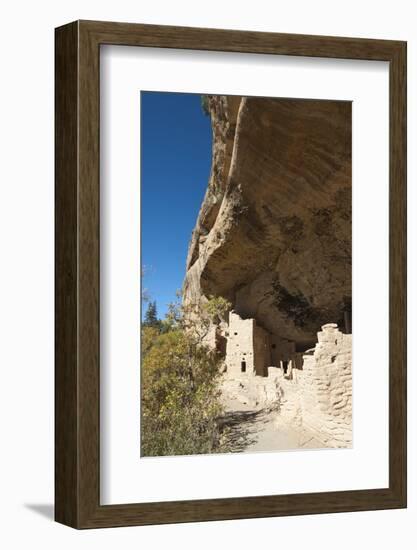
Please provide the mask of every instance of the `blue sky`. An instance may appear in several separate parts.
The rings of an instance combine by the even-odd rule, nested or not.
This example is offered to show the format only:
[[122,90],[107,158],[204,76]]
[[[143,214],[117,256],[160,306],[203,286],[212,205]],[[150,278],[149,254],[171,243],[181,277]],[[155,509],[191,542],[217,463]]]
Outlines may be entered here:
[[142,264],[145,268],[145,276],[142,284],[148,291],[152,300],[156,300],[159,317],[163,317],[167,309],[167,304],[175,299],[176,290],[180,289],[183,283],[188,245],[206,189],[210,172],[212,140],[210,118],[204,115],[201,106],[201,95],[191,94],[156,92],[141,92],[141,183],[142,219],[141,230],[142,252]]

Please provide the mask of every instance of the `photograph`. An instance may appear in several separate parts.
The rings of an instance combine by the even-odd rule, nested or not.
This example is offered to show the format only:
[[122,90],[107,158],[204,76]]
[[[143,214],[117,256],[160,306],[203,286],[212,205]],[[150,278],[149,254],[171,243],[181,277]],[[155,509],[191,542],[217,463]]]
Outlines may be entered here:
[[368,539],[377,550],[413,550],[416,537],[417,375],[417,201],[417,43],[415,2],[353,3],[335,8],[327,0],[290,2],[199,2],[156,0],[149,2],[81,0],[43,4],[23,0],[3,3],[1,117],[3,139],[1,213],[1,388],[2,498],[0,548],[56,550],[166,549],[173,550],[254,550],[264,542],[296,550],[360,550]]
[[140,453],[141,457],[228,453],[244,453],[352,447],[352,101],[141,91],[141,111],[141,276]]

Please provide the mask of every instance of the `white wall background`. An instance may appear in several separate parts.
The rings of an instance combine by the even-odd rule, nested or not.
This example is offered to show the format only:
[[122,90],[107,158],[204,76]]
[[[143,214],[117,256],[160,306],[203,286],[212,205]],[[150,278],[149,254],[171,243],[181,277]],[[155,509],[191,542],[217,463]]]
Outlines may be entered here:
[[[214,0],[207,1],[159,0],[136,2],[125,0],[75,0],[58,2],[9,0],[1,5],[0,128],[1,172],[0,225],[0,361],[2,377],[0,384],[0,545],[8,549],[34,547],[69,549],[78,548],[158,548],[167,545],[172,549],[227,547],[254,548],[263,544],[274,547],[286,544],[293,548],[350,549],[370,544],[380,550],[397,547],[407,550],[415,547],[417,508],[417,357],[414,343],[417,337],[417,224],[416,154],[417,142],[417,15],[414,1],[399,0],[395,2],[362,0],[345,2],[300,0],[281,4],[276,0],[258,0],[253,2]],[[409,508],[405,510],[163,526],[78,532],[52,522],[53,479],[53,159],[54,27],[78,18],[165,24],[409,40],[408,96],[409,100],[409,480]]]

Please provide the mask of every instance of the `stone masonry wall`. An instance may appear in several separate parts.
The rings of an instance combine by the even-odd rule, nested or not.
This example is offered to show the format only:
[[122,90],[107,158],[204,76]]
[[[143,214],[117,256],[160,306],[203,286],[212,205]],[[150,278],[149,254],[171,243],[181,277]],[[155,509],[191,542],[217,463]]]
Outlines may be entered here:
[[326,446],[346,448],[352,446],[352,374],[351,370],[352,356],[352,336],[340,332],[335,324],[327,324],[322,327],[322,331],[318,333],[318,343],[313,350],[309,350],[303,357],[304,360],[302,374],[299,378],[300,386],[300,403],[303,426],[312,431]]
[[259,376],[267,376],[267,366],[271,363],[270,349],[269,336],[267,332],[256,324],[255,320],[253,336],[254,355],[255,361],[254,359],[255,373]]
[[[249,375],[266,375],[265,368],[270,359],[268,341],[268,335],[262,328],[257,326],[255,319],[242,319],[232,311],[229,314],[229,323],[226,350],[226,359],[227,371],[230,376]],[[244,365],[245,371],[242,373],[242,365]]]
[[[340,332],[335,324],[327,324],[317,333],[318,343],[302,355],[289,344],[276,341],[276,347],[282,355],[289,358],[287,371],[278,366],[263,367],[271,358],[267,333],[257,326],[254,319],[243,320],[232,311],[230,315],[226,354],[227,372],[223,384],[223,391],[231,397],[256,408],[273,408],[278,411],[281,421],[312,435],[317,442],[325,447],[347,448],[352,446],[352,335]],[[242,361],[246,362],[246,372],[241,371]]]
[[281,361],[289,361],[294,358],[295,350],[295,343],[287,340],[282,339],[275,335],[270,334],[270,338],[271,356],[271,361],[270,365],[278,367],[281,363]]
[[226,356],[227,371],[229,375],[236,376],[240,374],[242,362],[245,362],[246,374],[253,374],[255,370],[254,360],[253,337],[253,333],[254,319],[249,319],[243,320],[233,312],[229,312],[229,334],[227,339]]

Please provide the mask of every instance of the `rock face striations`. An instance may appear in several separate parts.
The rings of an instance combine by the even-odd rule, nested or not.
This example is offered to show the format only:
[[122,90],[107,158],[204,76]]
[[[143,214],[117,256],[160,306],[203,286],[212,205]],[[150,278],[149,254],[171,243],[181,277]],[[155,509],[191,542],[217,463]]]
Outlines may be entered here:
[[322,324],[335,322],[346,332],[350,332],[351,284],[351,102],[258,98],[228,96],[208,96],[207,102],[211,117],[213,137],[213,154],[210,181],[190,243],[183,293],[184,302],[197,302],[211,295],[222,296],[230,301],[234,310],[242,319],[253,318],[269,333],[294,342],[302,351],[316,342],[316,334]]

